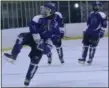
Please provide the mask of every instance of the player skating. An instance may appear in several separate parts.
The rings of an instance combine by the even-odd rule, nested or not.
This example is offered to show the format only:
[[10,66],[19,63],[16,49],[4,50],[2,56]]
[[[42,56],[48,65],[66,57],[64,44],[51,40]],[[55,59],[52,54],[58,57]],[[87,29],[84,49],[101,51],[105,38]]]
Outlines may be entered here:
[[95,3],[94,3],[93,7],[93,11],[89,14],[87,24],[88,28],[87,26],[86,32],[85,30],[83,34],[83,39],[82,44],[83,42],[83,49],[82,56],[79,60],[78,58],[79,63],[85,63],[88,51],[89,49],[89,58],[87,62],[89,64],[91,64],[93,60],[96,50],[96,48],[98,45],[100,38],[102,38],[104,35],[105,30],[104,30],[107,26],[107,21],[105,13],[104,13],[101,11],[100,10],[101,6],[102,8],[102,4],[101,2],[97,2]]

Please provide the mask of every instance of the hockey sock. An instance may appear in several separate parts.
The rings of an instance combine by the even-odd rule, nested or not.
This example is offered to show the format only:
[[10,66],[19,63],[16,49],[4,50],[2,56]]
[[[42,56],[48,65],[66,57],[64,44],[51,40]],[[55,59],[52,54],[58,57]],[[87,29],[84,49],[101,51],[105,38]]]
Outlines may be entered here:
[[57,50],[58,55],[60,59],[63,59],[63,51],[62,47],[58,47]]
[[16,41],[16,42],[12,50],[11,54],[17,57],[18,53],[19,54],[22,47],[22,44],[23,38],[18,38]]
[[89,54],[89,59],[93,59],[96,51],[96,47],[90,47]]
[[88,50],[88,46],[83,46],[82,58],[85,62],[86,59]]
[[36,64],[30,63],[26,77],[27,80],[31,80],[33,77],[37,69],[38,69],[38,65]]

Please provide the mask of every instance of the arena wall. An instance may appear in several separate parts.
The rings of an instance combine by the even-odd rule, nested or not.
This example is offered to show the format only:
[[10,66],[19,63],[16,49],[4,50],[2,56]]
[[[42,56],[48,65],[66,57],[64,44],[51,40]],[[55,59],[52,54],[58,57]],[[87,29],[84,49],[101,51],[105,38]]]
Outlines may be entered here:
[[[18,35],[19,34],[23,32],[28,32],[29,30],[29,28],[27,27],[23,27],[25,28],[18,28],[8,29],[2,30],[2,50],[6,50],[11,48],[13,46]],[[84,29],[86,29],[86,23],[74,23],[72,24],[65,24],[65,37],[69,38],[73,38],[72,39],[76,37],[79,37],[79,39],[82,35]],[[108,28],[106,28],[106,31],[105,33],[107,36],[108,32]]]

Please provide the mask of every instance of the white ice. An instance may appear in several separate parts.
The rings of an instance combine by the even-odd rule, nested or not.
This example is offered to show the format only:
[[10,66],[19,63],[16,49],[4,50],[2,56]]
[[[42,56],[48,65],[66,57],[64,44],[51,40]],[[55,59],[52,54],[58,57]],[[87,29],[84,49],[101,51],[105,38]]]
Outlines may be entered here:
[[[34,87],[108,87],[108,38],[104,38],[102,39],[101,39],[98,47],[97,48],[96,54],[92,65],[91,66],[81,65],[78,63],[78,59],[81,55],[82,49],[82,45],[81,41],[83,40],[63,40],[63,46],[64,54],[65,64],[62,65],[59,60],[58,57],[55,47],[53,49],[53,63],[50,65],[47,64],[47,57],[44,55],[41,60],[39,65],[39,69],[38,69],[29,86]],[[30,49],[29,47],[25,47],[27,48],[23,48],[17,59],[16,63],[14,65],[9,63],[3,58],[2,59],[2,87],[24,87],[24,80],[28,69],[29,63],[30,60],[28,56]],[[11,51],[6,51],[9,52]],[[88,57],[87,58],[88,60]]]

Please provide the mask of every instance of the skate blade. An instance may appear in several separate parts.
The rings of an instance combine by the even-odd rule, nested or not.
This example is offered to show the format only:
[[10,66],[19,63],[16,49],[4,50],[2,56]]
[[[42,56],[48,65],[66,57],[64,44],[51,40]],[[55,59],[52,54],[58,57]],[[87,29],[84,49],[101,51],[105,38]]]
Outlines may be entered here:
[[64,64],[65,63],[63,59],[59,59],[61,64]]
[[8,62],[12,64],[16,63],[15,62],[15,60],[9,58],[4,55],[3,54],[3,58]]
[[48,65],[51,65],[51,62],[48,62]]
[[30,82],[29,80],[25,80],[24,84],[25,86],[25,87],[29,86]]
[[48,65],[51,65],[52,61],[52,58],[48,58]]
[[90,66],[92,65],[92,63],[88,63],[85,65]]
[[61,60],[61,64],[64,64],[66,62],[62,61]]
[[78,61],[79,64],[85,65],[85,61]]

